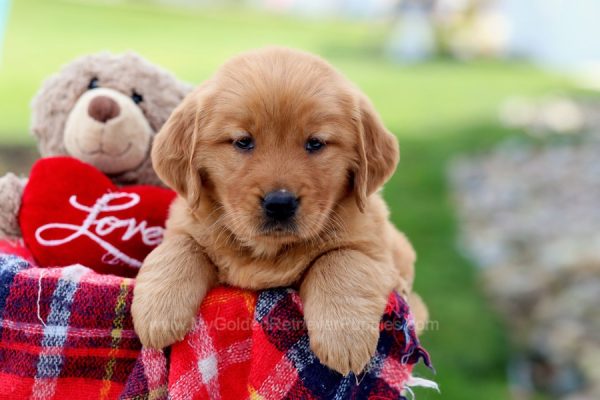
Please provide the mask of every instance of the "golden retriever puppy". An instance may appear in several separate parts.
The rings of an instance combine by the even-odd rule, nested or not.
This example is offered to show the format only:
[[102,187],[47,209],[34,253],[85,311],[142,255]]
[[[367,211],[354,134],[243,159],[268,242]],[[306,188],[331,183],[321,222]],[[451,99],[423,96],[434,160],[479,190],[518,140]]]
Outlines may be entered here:
[[200,303],[209,289],[218,283],[256,290],[281,286],[296,286],[302,298],[311,347],[322,363],[343,374],[362,371],[375,351],[379,335],[379,322],[391,290],[398,289],[406,295],[411,291],[415,255],[409,243],[389,222],[387,208],[377,191],[393,173],[399,158],[398,141],[385,127],[369,100],[327,62],[311,54],[283,48],[268,48],[239,55],[226,63],[214,76],[191,93],[173,113],[155,140],[151,157],[157,174],[180,195],[171,208],[164,240],[146,259],[137,278],[132,309],[135,328],[143,344],[150,347],[162,348],[182,339],[192,325]]

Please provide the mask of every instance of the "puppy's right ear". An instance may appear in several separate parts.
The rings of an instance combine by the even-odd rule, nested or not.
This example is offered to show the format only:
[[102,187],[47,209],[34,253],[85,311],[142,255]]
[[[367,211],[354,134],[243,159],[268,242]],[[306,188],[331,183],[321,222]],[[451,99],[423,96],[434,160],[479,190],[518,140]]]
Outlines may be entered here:
[[206,114],[204,108],[206,104],[205,85],[202,85],[189,94],[172,113],[167,121],[155,138],[152,150],[152,162],[157,175],[170,187],[187,200],[190,205],[197,205],[200,199],[202,184],[198,166],[194,161],[196,145],[203,120]]
[[386,127],[370,101],[365,95],[359,92],[358,110],[356,114],[360,116],[357,119],[358,143],[357,148],[359,158],[354,176],[354,188],[356,203],[359,209],[363,212],[368,197],[384,184],[394,172],[399,160],[399,146],[396,138]]

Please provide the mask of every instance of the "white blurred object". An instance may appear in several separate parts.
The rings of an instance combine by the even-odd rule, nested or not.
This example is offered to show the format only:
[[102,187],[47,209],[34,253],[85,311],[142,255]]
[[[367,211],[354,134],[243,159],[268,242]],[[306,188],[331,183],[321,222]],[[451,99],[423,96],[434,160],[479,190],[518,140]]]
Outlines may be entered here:
[[290,9],[298,14],[310,16],[317,16],[334,15],[340,10],[341,0],[306,0],[302,1],[296,1],[292,2]]
[[558,69],[572,72],[589,63],[596,63],[600,61],[600,25],[599,21],[600,13],[600,0],[499,0],[499,5],[511,23],[510,48],[515,55],[520,55],[534,60],[542,65]]
[[471,0],[438,0],[435,6],[438,13],[445,14],[449,14],[461,12],[470,6]]
[[388,38],[386,45],[386,53],[394,59],[407,62],[413,62],[422,61],[432,56],[435,51],[435,34],[426,8],[415,4],[411,4],[404,9],[401,20],[397,22]]
[[586,127],[586,120],[592,121],[593,116],[585,114],[594,114],[593,107],[586,107],[567,97],[553,96],[534,101],[519,97],[510,98],[503,103],[499,111],[499,119],[506,127],[522,129],[530,135],[537,137],[542,137],[557,134],[573,134],[582,132]]
[[574,101],[564,98],[562,99],[556,99],[555,101],[548,103],[542,111],[542,119],[546,122],[548,129],[558,133],[571,133],[580,131],[584,125],[584,119],[581,111]]
[[464,59],[500,57],[506,54],[509,42],[509,22],[504,14],[494,9],[488,9],[480,11],[469,21],[459,28],[451,37],[449,43],[453,54],[459,58]]
[[252,6],[265,9],[270,11],[291,13],[309,17],[344,17],[359,18],[363,19],[368,18],[379,18],[388,16],[395,6],[397,2],[396,0],[372,0],[368,1],[358,0],[246,0],[246,3]]

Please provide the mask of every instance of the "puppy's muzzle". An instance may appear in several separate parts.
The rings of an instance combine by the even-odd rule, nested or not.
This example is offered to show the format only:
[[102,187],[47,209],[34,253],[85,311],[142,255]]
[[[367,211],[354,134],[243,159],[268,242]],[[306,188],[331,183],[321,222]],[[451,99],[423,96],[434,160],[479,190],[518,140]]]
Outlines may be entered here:
[[268,193],[261,202],[265,217],[271,221],[280,223],[291,221],[296,214],[299,204],[299,199],[294,194],[284,190],[276,190]]

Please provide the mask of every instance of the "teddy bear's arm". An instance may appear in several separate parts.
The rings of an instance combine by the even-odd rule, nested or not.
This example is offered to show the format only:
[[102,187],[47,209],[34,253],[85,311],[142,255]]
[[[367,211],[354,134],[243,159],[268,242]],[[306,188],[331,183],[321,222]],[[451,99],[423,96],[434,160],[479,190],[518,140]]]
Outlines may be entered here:
[[18,215],[21,204],[22,195],[27,182],[27,178],[20,178],[11,173],[9,173],[0,178],[0,239],[8,237],[17,237],[21,235],[18,219]]

